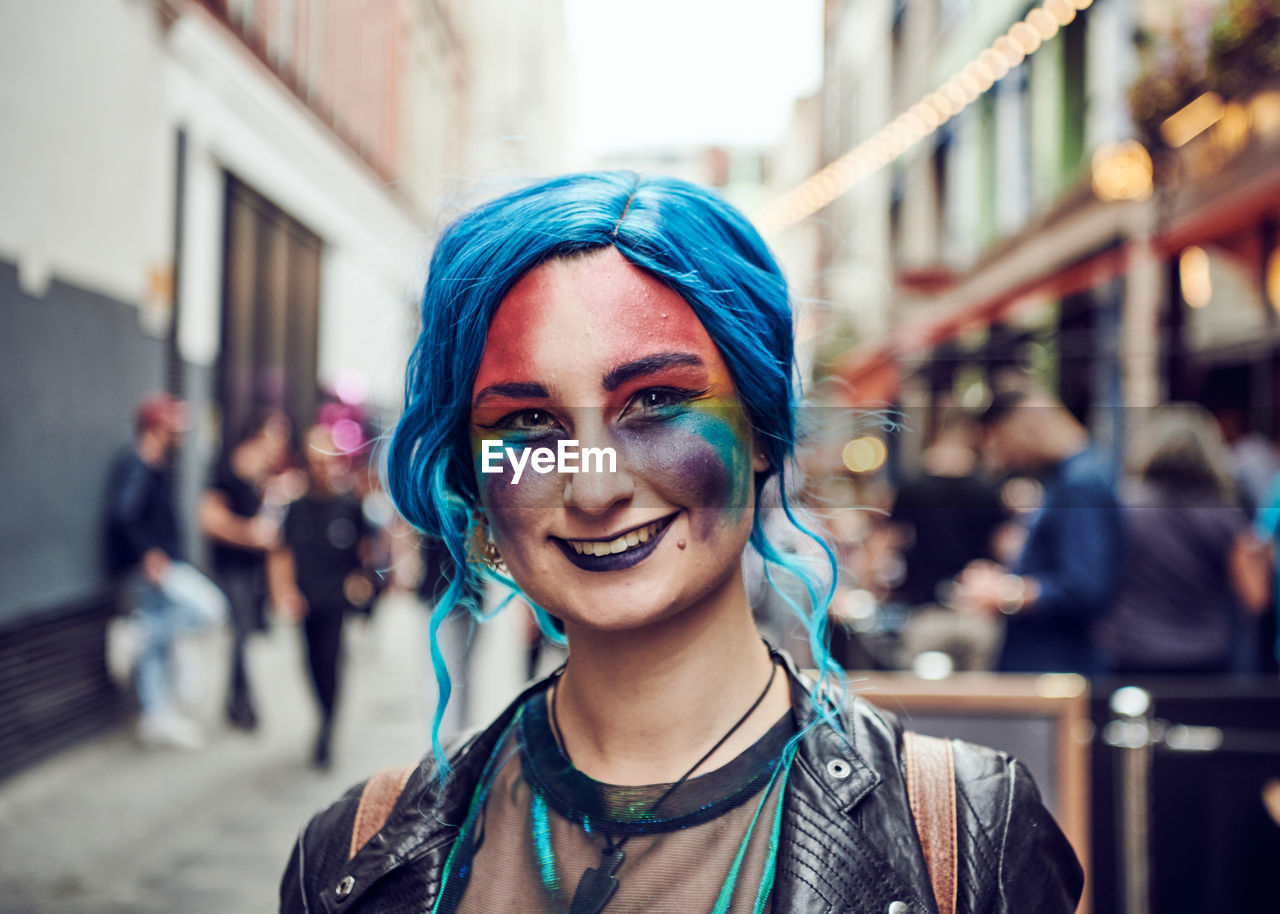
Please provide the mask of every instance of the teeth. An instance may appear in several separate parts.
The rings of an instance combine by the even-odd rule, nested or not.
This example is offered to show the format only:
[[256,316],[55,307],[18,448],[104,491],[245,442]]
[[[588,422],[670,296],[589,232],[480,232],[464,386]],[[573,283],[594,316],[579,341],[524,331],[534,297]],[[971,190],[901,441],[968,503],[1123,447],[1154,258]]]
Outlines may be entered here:
[[629,532],[611,541],[587,540],[567,540],[576,553],[595,556],[603,556],[622,553],[630,549],[649,542],[659,532],[665,521],[658,521]]

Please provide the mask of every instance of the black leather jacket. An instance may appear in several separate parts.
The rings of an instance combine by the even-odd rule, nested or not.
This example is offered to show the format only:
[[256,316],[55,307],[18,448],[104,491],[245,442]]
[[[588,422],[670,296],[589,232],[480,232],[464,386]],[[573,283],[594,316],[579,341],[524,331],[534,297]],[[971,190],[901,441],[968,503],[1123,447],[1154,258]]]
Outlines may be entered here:
[[[937,914],[927,872],[909,808],[902,755],[902,731],[895,719],[855,697],[848,700],[841,713],[849,743],[824,723],[809,729],[795,758],[787,784],[771,911],[801,914]],[[515,710],[528,695],[546,686],[546,680],[531,685],[494,723],[451,755],[454,774],[441,789],[435,784],[430,756],[412,777],[386,824],[351,860],[348,855],[360,784],[310,821],[300,834],[280,886],[283,914],[416,913],[431,911],[448,855],[484,765]],[[1048,914],[1074,911],[1082,889],[1083,874],[1070,846],[1043,804],[1027,768],[1003,753],[957,741],[955,751],[958,818],[958,914],[981,912]],[[798,720],[808,718],[807,682],[786,657],[784,661],[801,688],[792,688]]]

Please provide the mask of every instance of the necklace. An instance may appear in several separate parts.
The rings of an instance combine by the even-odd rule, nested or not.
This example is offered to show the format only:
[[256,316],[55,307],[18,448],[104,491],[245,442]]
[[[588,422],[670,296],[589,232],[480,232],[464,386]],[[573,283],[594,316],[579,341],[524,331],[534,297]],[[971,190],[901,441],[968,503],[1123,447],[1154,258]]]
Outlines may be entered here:
[[[572,900],[569,914],[600,914],[620,885],[616,872],[625,859],[623,847],[631,835],[625,835],[617,840],[606,834],[599,867],[585,869]],[[765,687],[750,707],[724,735],[654,802],[649,811],[650,816],[709,758],[740,728],[762,703],[776,678],[777,663],[771,654],[771,673]],[[558,720],[559,681],[564,672],[563,667],[554,682],[550,711],[552,727],[561,751],[567,760],[572,764]]]

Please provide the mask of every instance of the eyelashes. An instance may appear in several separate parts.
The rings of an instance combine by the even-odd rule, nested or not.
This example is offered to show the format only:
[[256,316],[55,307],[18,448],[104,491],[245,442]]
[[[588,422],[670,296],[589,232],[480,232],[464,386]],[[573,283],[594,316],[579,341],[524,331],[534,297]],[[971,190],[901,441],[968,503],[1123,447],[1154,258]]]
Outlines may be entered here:
[[629,415],[645,418],[663,418],[682,411],[690,404],[706,396],[707,389],[695,390],[670,386],[646,388],[633,395],[624,408],[621,415],[625,417]]
[[[705,397],[709,391],[705,388],[695,389],[668,386],[643,388],[631,396],[618,415],[617,422],[658,422],[682,414],[689,406]],[[507,433],[515,437],[531,440],[566,431],[566,425],[551,410],[539,408],[527,408],[510,412],[490,424],[477,423],[479,428]]]
[[529,436],[547,432],[559,426],[558,422],[551,415],[547,410],[535,409],[524,409],[507,414],[491,424],[480,424],[479,427],[488,430],[507,431]]

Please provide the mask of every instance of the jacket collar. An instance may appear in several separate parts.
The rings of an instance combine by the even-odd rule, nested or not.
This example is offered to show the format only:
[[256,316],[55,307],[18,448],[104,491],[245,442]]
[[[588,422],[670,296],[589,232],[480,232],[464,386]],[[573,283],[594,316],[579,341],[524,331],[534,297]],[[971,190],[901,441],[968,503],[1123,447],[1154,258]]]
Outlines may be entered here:
[[797,757],[809,770],[818,785],[830,795],[836,807],[847,813],[880,782],[881,776],[859,750],[850,724],[847,703],[838,703],[827,683],[822,684],[820,699],[830,707],[833,722],[814,722],[816,717],[812,696],[816,680],[805,671],[800,670],[789,653],[775,648],[774,652],[793,681],[791,696],[793,714],[805,729]]

